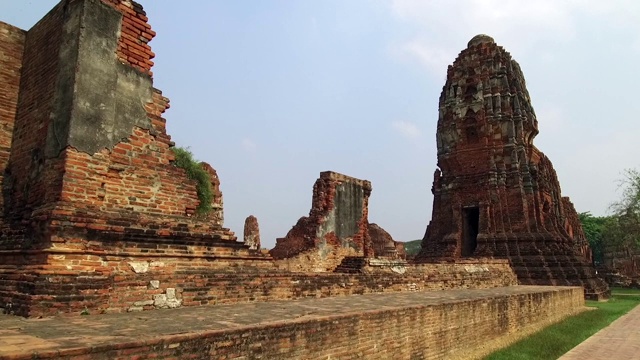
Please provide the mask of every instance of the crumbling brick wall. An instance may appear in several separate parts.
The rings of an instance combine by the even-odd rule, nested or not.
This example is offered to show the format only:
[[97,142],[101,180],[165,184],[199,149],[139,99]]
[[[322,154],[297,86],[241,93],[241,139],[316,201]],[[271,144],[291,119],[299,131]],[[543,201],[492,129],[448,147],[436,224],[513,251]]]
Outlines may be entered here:
[[[16,58],[14,67],[20,67],[22,77],[19,87],[13,79],[10,95],[21,100],[17,106],[13,145],[4,181],[5,199],[12,210],[4,218],[14,225],[28,223],[32,214],[37,214],[36,224],[17,231],[5,232],[1,246],[7,248],[31,247],[33,243],[50,241],[49,236],[37,228],[49,227],[77,235],[92,230],[126,233],[144,233],[153,236],[224,233],[223,239],[235,240],[234,234],[222,229],[222,201],[217,174],[209,165],[203,165],[213,177],[215,197],[213,213],[206,219],[191,217],[199,202],[195,182],[187,178],[184,171],[172,165],[174,158],[162,113],[168,108],[168,99],[152,87],[151,72],[153,53],[148,43],[155,35],[141,6],[135,2],[116,0],[85,0],[81,1],[63,1],[25,34],[23,62]],[[107,96],[101,93],[102,86],[114,88]],[[7,104],[5,112],[11,115],[11,104]],[[94,82],[93,77],[100,81],[100,87]],[[73,94],[68,90],[77,87]],[[76,105],[86,102],[89,106]]]
[[338,173],[328,171],[321,173],[319,178],[314,185],[313,192],[312,207],[308,216],[300,219],[284,238],[277,239],[276,245],[269,253],[276,259],[292,258],[296,257],[301,260],[294,265],[297,270],[305,270],[305,263],[310,271],[330,271],[341,261],[342,257],[350,255],[373,256],[373,251],[368,232],[368,199],[372,189],[369,181],[357,179]]
[[[199,202],[195,181],[189,179],[184,170],[174,166],[173,142],[166,131],[166,120],[162,117],[170,101],[153,87],[151,67],[154,55],[148,43],[155,35],[141,6],[129,0],[63,0],[27,32],[0,23],[0,53],[2,86],[7,92],[0,103],[0,156],[4,211],[0,225],[0,303],[12,303],[24,314],[30,314],[38,302],[46,301],[57,311],[103,302],[112,297],[113,285],[132,272],[130,262],[152,262],[163,258],[169,271],[178,271],[187,267],[212,269],[229,265],[230,258],[238,266],[270,267],[269,257],[237,242],[234,233],[223,227],[222,196],[216,171],[207,164],[201,164],[211,176],[214,195],[211,214],[195,216]],[[124,286],[125,295],[135,294],[136,289]],[[48,285],[54,276],[56,285]]]

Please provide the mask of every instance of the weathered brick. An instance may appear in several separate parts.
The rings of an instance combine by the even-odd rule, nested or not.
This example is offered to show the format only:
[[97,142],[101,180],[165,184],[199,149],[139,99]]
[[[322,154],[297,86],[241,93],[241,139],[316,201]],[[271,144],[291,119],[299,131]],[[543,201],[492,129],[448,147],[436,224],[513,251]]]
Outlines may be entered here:
[[561,196],[559,181],[550,160],[532,143],[538,132],[538,121],[534,112],[523,74],[517,62],[489,36],[479,34],[471,40],[447,71],[447,79],[440,96],[437,132],[438,168],[435,172],[432,190],[434,196],[432,220],[427,228],[418,261],[427,261],[432,258],[486,256],[509,258],[522,284],[573,285],[584,286],[586,297],[599,298],[608,297],[608,286],[597,275],[591,263],[591,253],[570,200]]

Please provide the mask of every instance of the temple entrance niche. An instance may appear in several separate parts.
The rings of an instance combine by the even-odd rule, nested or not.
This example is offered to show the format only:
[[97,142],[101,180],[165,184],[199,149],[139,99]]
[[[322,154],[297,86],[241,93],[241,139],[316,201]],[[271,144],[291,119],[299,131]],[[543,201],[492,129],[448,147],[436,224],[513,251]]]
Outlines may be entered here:
[[471,207],[466,207],[462,209],[463,231],[461,253],[461,257],[469,257],[473,255],[477,245],[477,240],[479,225],[479,216],[480,214],[478,205]]

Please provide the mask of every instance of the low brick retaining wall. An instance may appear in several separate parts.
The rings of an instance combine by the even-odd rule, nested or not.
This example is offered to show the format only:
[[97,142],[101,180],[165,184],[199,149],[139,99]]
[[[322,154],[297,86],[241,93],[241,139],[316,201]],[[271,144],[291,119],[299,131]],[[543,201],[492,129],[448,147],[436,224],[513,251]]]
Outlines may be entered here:
[[[57,318],[48,323],[22,319],[19,327],[14,324],[20,318],[10,317],[0,318],[0,343],[22,336],[26,339],[21,349],[9,353],[6,346],[0,346],[0,358],[14,360],[35,359],[197,359],[460,359],[480,357],[509,343],[584,309],[583,291],[578,287],[515,286],[480,290],[456,290],[433,292],[384,294],[212,307],[191,308],[143,313],[137,315],[119,314],[73,318]],[[39,346],[28,351],[30,341]]]

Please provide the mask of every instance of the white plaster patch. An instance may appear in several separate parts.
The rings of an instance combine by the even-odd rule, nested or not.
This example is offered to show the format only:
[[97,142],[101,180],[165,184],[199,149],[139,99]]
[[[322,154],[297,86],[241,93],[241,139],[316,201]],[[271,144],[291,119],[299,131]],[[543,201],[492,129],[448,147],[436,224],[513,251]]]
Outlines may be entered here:
[[134,272],[137,273],[144,273],[148,272],[149,268],[149,263],[147,262],[129,262],[129,264]]
[[153,305],[157,308],[176,308],[181,306],[182,300],[176,298],[176,292],[175,288],[167,288],[165,294],[157,294],[153,296],[154,300],[153,301]]
[[146,300],[144,301],[138,301],[134,303],[134,306],[139,307],[147,305],[152,305],[154,304],[154,300]]
[[487,272],[489,271],[488,267],[484,266],[474,265],[466,265],[464,268],[466,272],[470,273]]

